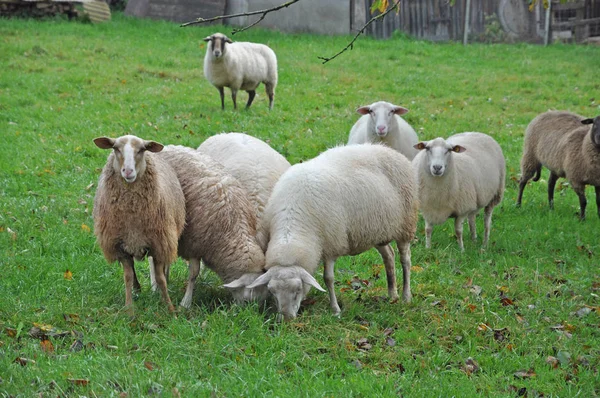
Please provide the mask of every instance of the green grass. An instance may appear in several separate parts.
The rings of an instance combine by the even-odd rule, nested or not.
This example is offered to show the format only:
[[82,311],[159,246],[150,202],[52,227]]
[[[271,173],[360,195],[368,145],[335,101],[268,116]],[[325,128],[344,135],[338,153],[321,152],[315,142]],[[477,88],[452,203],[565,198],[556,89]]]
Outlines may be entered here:
[[[554,212],[547,208],[545,179],[526,188],[522,209],[514,208],[523,132],[529,120],[547,109],[564,109],[595,117],[598,113],[600,48],[591,46],[469,45],[421,42],[402,37],[384,41],[361,38],[352,51],[323,66],[316,56],[330,56],[346,45],[350,37],[294,36],[254,28],[233,38],[270,44],[279,57],[279,79],[274,110],[269,112],[262,86],[250,111],[233,111],[229,97],[222,113],[218,93],[203,77],[204,37],[222,27],[180,28],[173,23],[130,19],[116,13],[112,22],[101,26],[65,21],[0,20],[0,396],[307,396],[520,396],[598,396],[600,349],[598,235],[600,224],[590,190],[587,222],[577,221],[578,200],[571,188],[559,183]],[[268,141],[294,164],[346,140],[359,106],[383,99],[410,108],[406,117],[424,140],[464,131],[484,131],[499,140],[507,160],[507,188],[503,203],[496,208],[489,250],[468,241],[463,255],[458,250],[451,221],[434,229],[432,250],[425,250],[422,221],[412,251],[412,304],[390,303],[385,299],[385,277],[376,251],[337,261],[337,294],[344,311],[340,320],[330,316],[328,295],[314,291],[296,322],[277,324],[272,311],[234,306],[214,274],[208,274],[196,289],[193,308],[174,319],[150,290],[147,265],[137,265],[143,286],[133,321],[123,312],[124,292],[121,267],[106,263],[93,235],[91,212],[97,178],[108,154],[93,146],[92,139],[101,135],[117,136],[130,133],[166,144],[197,146],[208,136],[225,131],[243,131]],[[173,301],[182,299],[187,271],[181,259],[174,266],[169,284]],[[47,328],[51,347],[30,332],[35,325]],[[470,356],[479,366],[471,373],[464,364]],[[583,317],[575,313],[587,305],[596,309]],[[561,359],[555,368],[545,362],[548,355]],[[531,370],[530,377],[517,378],[515,372]]]

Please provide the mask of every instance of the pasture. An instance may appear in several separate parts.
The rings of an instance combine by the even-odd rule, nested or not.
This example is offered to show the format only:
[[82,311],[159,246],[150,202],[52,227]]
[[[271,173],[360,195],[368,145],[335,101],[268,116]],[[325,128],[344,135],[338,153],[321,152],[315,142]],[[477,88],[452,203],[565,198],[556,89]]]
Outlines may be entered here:
[[[564,180],[559,180],[553,212],[546,201],[547,170],[526,188],[522,208],[515,207],[524,129],[534,116],[549,109],[565,109],[591,117],[600,114],[600,47],[565,45],[494,45],[422,42],[400,35],[382,42],[362,37],[350,51],[324,66],[316,57],[334,55],[351,38],[283,34],[255,28],[234,36],[233,40],[267,43],[279,57],[279,80],[272,112],[261,84],[251,109],[234,111],[226,88],[226,110],[221,112],[218,91],[203,78],[204,37],[218,30],[230,34],[227,27],[180,27],[169,22],[134,20],[117,13],[109,24],[95,25],[63,20],[0,20],[0,396],[190,396],[350,397],[367,396],[599,396],[600,330],[599,220],[590,187],[586,222],[577,220],[578,198]],[[325,149],[346,142],[350,128],[358,118],[355,108],[383,99],[410,109],[404,117],[424,140],[465,131],[490,133],[501,145],[507,161],[507,187],[503,202],[495,209],[489,248],[481,251],[482,220],[478,217],[478,242],[467,240],[462,254],[454,238],[452,220],[433,229],[432,248],[426,250],[422,219],[412,249],[412,304],[388,302],[382,262],[375,249],[356,257],[341,258],[336,265],[336,291],[343,312],[340,319],[331,316],[327,294],[312,290],[297,320],[279,325],[270,309],[235,306],[215,274],[207,273],[198,282],[191,310],[180,310],[175,319],[150,287],[147,262],[136,264],[143,290],[135,302],[136,316],[131,320],[123,309],[125,296],[121,266],[106,263],[95,241],[91,211],[97,180],[108,154],[92,144],[93,137],[132,134],[166,144],[198,145],[206,138],[218,132],[243,131],[267,141],[293,164],[315,156]],[[187,276],[187,265],[179,259],[172,267],[169,288],[174,303],[182,300]],[[245,104],[247,93],[239,92],[238,104]]]

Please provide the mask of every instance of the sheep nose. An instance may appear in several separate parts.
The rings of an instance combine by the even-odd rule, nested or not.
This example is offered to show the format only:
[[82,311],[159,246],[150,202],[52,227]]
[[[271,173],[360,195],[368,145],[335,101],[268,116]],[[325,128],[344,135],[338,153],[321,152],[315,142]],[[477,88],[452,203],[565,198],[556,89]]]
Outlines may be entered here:
[[214,52],[214,56],[218,58],[219,57],[221,56],[221,51],[219,50],[215,50]]
[[134,170],[130,168],[124,168],[122,169],[122,173],[123,173],[125,177],[128,177],[132,175],[130,174],[132,174]]
[[380,132],[384,132],[385,128],[385,126],[383,125],[379,125],[378,127],[377,125],[377,130]]
[[439,173],[441,171],[442,167],[441,165],[433,165],[433,168],[435,173]]

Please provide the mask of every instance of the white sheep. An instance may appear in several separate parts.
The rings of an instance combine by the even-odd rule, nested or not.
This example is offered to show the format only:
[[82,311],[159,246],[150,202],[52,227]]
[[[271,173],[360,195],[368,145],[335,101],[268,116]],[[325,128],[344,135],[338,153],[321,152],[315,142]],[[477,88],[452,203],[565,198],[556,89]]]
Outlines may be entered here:
[[108,262],[120,261],[123,267],[126,295],[125,303],[131,315],[133,314],[132,288],[139,292],[140,286],[134,267],[134,259],[139,260],[146,256],[152,256],[154,260],[152,265],[158,287],[170,310],[175,311],[167,290],[165,272],[177,256],[178,239],[184,228],[185,216],[185,198],[174,171],[170,166],[155,154],[163,149],[163,145],[153,141],[146,141],[132,135],[126,135],[115,139],[104,137],[94,139],[94,143],[101,149],[113,149],[99,178],[93,209],[94,229],[99,244]]
[[484,222],[485,230],[483,246],[487,246],[489,238],[493,208],[502,200],[505,184],[505,159],[498,143],[491,137],[482,133],[468,132],[451,136],[445,140],[441,137],[427,142],[421,142],[414,146],[421,152],[412,160],[418,180],[420,209],[425,220],[426,240],[426,248],[430,247],[433,226],[444,223],[448,218],[455,218],[455,232],[460,249],[464,251],[463,238],[463,222],[467,217],[472,239],[476,239],[475,216],[484,207]]
[[[226,172],[221,164],[191,148],[169,145],[158,155],[173,167],[185,198],[186,216],[185,228],[179,240],[178,252],[179,256],[189,261],[189,276],[186,291],[180,305],[186,308],[191,307],[195,282],[200,270],[200,259],[226,283],[244,277],[249,283],[264,273],[265,258],[263,250],[256,241],[256,218],[252,204],[248,200],[246,192],[235,178]],[[231,290],[236,301],[263,300],[268,293],[265,288],[249,289],[242,286]]]
[[200,152],[209,156],[224,166],[226,171],[235,177],[246,190],[250,201],[254,206],[257,220],[260,220],[272,190],[279,178],[291,165],[284,157],[265,142],[259,139],[243,133],[223,133],[208,138],[196,149]]
[[383,101],[379,101],[367,106],[359,107],[356,111],[363,116],[354,124],[350,132],[348,144],[378,143],[382,143],[398,151],[404,155],[411,161],[417,153],[413,146],[419,141],[417,135],[413,128],[400,116],[407,113],[409,109]]
[[285,172],[275,186],[264,213],[262,221],[269,226],[268,247],[266,253],[266,273],[255,280],[248,288],[266,285],[276,300],[279,312],[286,319],[295,318],[300,304],[311,286],[324,291],[313,276],[320,262],[324,262],[324,280],[329,292],[332,310],[337,316],[340,312],[334,289],[334,266],[336,258],[346,255],[356,255],[374,247],[380,252],[385,265],[389,297],[393,300],[397,299],[394,254],[390,242],[395,240],[399,249],[403,272],[403,299],[410,302],[410,243],[414,236],[417,220],[417,191],[415,177],[410,163],[403,155],[382,145],[365,144],[333,148],[306,162],[294,165]]
[[222,33],[216,33],[203,39],[208,43],[204,61],[204,76],[219,90],[222,108],[224,110],[224,87],[230,87],[234,108],[237,108],[236,98],[238,90],[246,90],[249,95],[246,108],[250,107],[256,94],[256,89],[260,83],[264,83],[269,100],[269,109],[273,108],[274,92],[278,80],[277,67],[277,58],[272,49],[262,44],[247,42],[234,42]]
[[547,167],[550,171],[548,182],[548,199],[550,208],[553,208],[554,189],[558,178],[563,177],[567,179],[579,197],[580,207],[580,219],[585,219],[585,211],[587,203],[585,195],[585,185],[591,185],[595,187],[597,210],[600,218],[600,116],[591,119],[570,112],[560,111],[550,111],[538,115],[528,126],[525,134],[523,154],[521,161],[521,178],[519,182],[519,192],[516,206],[521,206],[523,191],[529,179],[539,180],[542,166]]

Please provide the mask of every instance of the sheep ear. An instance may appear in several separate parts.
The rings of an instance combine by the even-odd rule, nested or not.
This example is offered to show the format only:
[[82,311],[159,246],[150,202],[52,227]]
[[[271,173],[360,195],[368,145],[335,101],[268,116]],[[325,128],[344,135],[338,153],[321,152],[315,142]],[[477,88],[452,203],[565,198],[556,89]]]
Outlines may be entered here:
[[203,41],[207,42],[211,41],[212,37],[213,36],[208,36],[204,38]]
[[589,119],[585,119],[581,121],[582,124],[587,125],[592,124],[594,123],[594,119],[588,118]]
[[154,141],[144,141],[144,146],[146,150],[156,153],[162,151],[164,147],[164,145]]
[[395,106],[393,109],[393,113],[400,116],[401,115],[408,113],[409,111],[408,109],[400,106]]
[[426,148],[426,144],[424,142],[420,142],[416,144],[412,147],[418,150],[422,150]]
[[362,115],[366,115],[370,113],[370,106],[362,106],[364,107],[360,107],[355,111],[358,113]]
[[249,289],[253,289],[259,286],[268,284],[269,283],[271,279],[273,274],[272,275],[271,269],[264,274],[260,276],[251,284],[246,286]]
[[102,149],[111,149],[114,147],[115,139],[114,139],[107,137],[98,137],[93,140],[96,146]]
[[231,289],[243,288],[253,283],[257,278],[258,273],[248,273],[243,275],[239,278],[227,284],[224,284],[223,287]]
[[323,292],[326,292],[326,290],[322,288],[313,276],[309,274],[306,270],[302,269],[300,278],[302,279],[303,283],[307,284]]
[[453,145],[452,151],[456,153],[461,153],[467,150],[463,147],[459,145],[455,145],[454,147]]
[[230,43],[230,44],[234,42],[230,39],[231,38],[225,37],[224,40],[226,43]]

